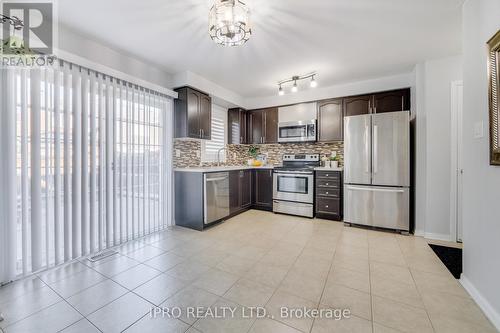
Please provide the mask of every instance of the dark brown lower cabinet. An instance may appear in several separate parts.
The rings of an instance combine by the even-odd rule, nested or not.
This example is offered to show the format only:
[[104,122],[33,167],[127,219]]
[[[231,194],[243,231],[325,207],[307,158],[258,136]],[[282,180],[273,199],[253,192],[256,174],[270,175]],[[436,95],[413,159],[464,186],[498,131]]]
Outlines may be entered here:
[[252,170],[238,170],[236,171],[231,171],[230,174],[230,214],[233,215],[250,208],[252,204],[252,194],[253,190],[252,183]]
[[272,169],[267,169],[265,170],[254,170],[254,193],[253,208],[258,209],[272,211],[273,205],[273,173]]
[[316,217],[340,221],[342,221],[343,215],[342,186],[342,172],[338,171],[316,171],[316,186],[315,205]]
[[252,203],[252,194],[253,190],[252,183],[252,170],[240,170],[239,173],[239,182],[240,190],[239,194],[240,200],[240,205],[241,209],[247,209],[251,207]]

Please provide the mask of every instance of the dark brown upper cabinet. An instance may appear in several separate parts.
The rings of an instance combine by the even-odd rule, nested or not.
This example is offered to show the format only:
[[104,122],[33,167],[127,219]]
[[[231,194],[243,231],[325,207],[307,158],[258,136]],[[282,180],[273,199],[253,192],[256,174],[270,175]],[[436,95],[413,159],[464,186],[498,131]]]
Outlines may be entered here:
[[339,141],[343,140],[343,99],[332,99],[330,100],[320,101],[318,104],[318,126],[319,130],[318,135],[318,141],[323,142],[335,141]]
[[228,109],[228,127],[227,136],[228,134],[227,140],[228,144],[244,144],[248,143],[247,126],[247,111],[240,108]]
[[175,112],[174,113],[175,135],[176,138],[181,138],[185,137],[211,140],[211,97],[206,94],[189,87],[183,87],[175,90],[178,94],[178,98],[175,100],[174,105]]
[[374,95],[374,99],[372,105],[373,110],[371,111],[374,113],[381,113],[388,112],[403,111],[410,110],[410,89],[402,89],[393,91],[380,93]]
[[265,109],[249,111],[248,116],[249,120],[248,124],[249,138],[249,143],[255,144],[268,143],[276,143],[278,140],[278,108],[269,108]]
[[371,113],[371,107],[372,103],[373,95],[362,95],[360,96],[348,97],[344,99],[344,116],[351,116],[367,114]]

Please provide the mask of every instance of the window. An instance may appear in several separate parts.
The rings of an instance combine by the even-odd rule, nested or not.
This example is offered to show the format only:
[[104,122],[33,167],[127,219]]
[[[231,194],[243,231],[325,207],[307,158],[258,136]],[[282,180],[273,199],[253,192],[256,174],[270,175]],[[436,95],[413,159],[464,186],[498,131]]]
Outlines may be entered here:
[[172,222],[168,214],[170,195],[168,189],[171,183],[170,166],[171,145],[168,140],[172,135],[170,127],[164,125],[172,122],[172,100],[164,95],[61,61],[60,65],[45,69],[1,69],[0,99],[1,105],[0,146],[6,153],[0,172],[2,179],[10,179],[2,189],[2,215],[0,239],[0,253],[7,254],[0,259],[0,283],[75,259],[163,229]]
[[[225,147],[226,143],[227,119],[227,109],[214,104],[212,104],[211,136],[211,140],[202,140],[202,151],[201,158],[202,162],[217,162],[218,158],[217,154],[220,149]],[[226,158],[226,152],[221,150],[220,157],[221,162],[225,162]]]

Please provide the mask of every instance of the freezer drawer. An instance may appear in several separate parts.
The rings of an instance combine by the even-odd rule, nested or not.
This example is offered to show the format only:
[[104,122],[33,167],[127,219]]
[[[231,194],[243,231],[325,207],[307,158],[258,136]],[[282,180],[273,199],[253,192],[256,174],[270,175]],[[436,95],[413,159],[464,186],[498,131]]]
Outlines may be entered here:
[[344,190],[344,221],[349,223],[379,227],[404,231],[409,231],[409,189],[397,187],[382,187],[351,185],[345,185]]

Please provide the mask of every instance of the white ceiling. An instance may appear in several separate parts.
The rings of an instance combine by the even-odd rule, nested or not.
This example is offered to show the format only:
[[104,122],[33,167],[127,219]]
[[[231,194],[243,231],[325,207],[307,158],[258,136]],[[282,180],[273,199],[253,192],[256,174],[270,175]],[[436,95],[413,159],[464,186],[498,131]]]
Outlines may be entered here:
[[217,46],[208,36],[208,11],[214,0],[61,0],[59,4],[59,21],[74,30],[93,39],[156,65],[173,74],[188,70],[246,97],[268,96],[276,94],[276,82],[293,75],[317,71],[319,86],[324,86],[411,71],[415,64],[424,60],[461,53],[461,6],[464,0],[246,0],[252,11],[253,35],[246,45],[234,48]]

